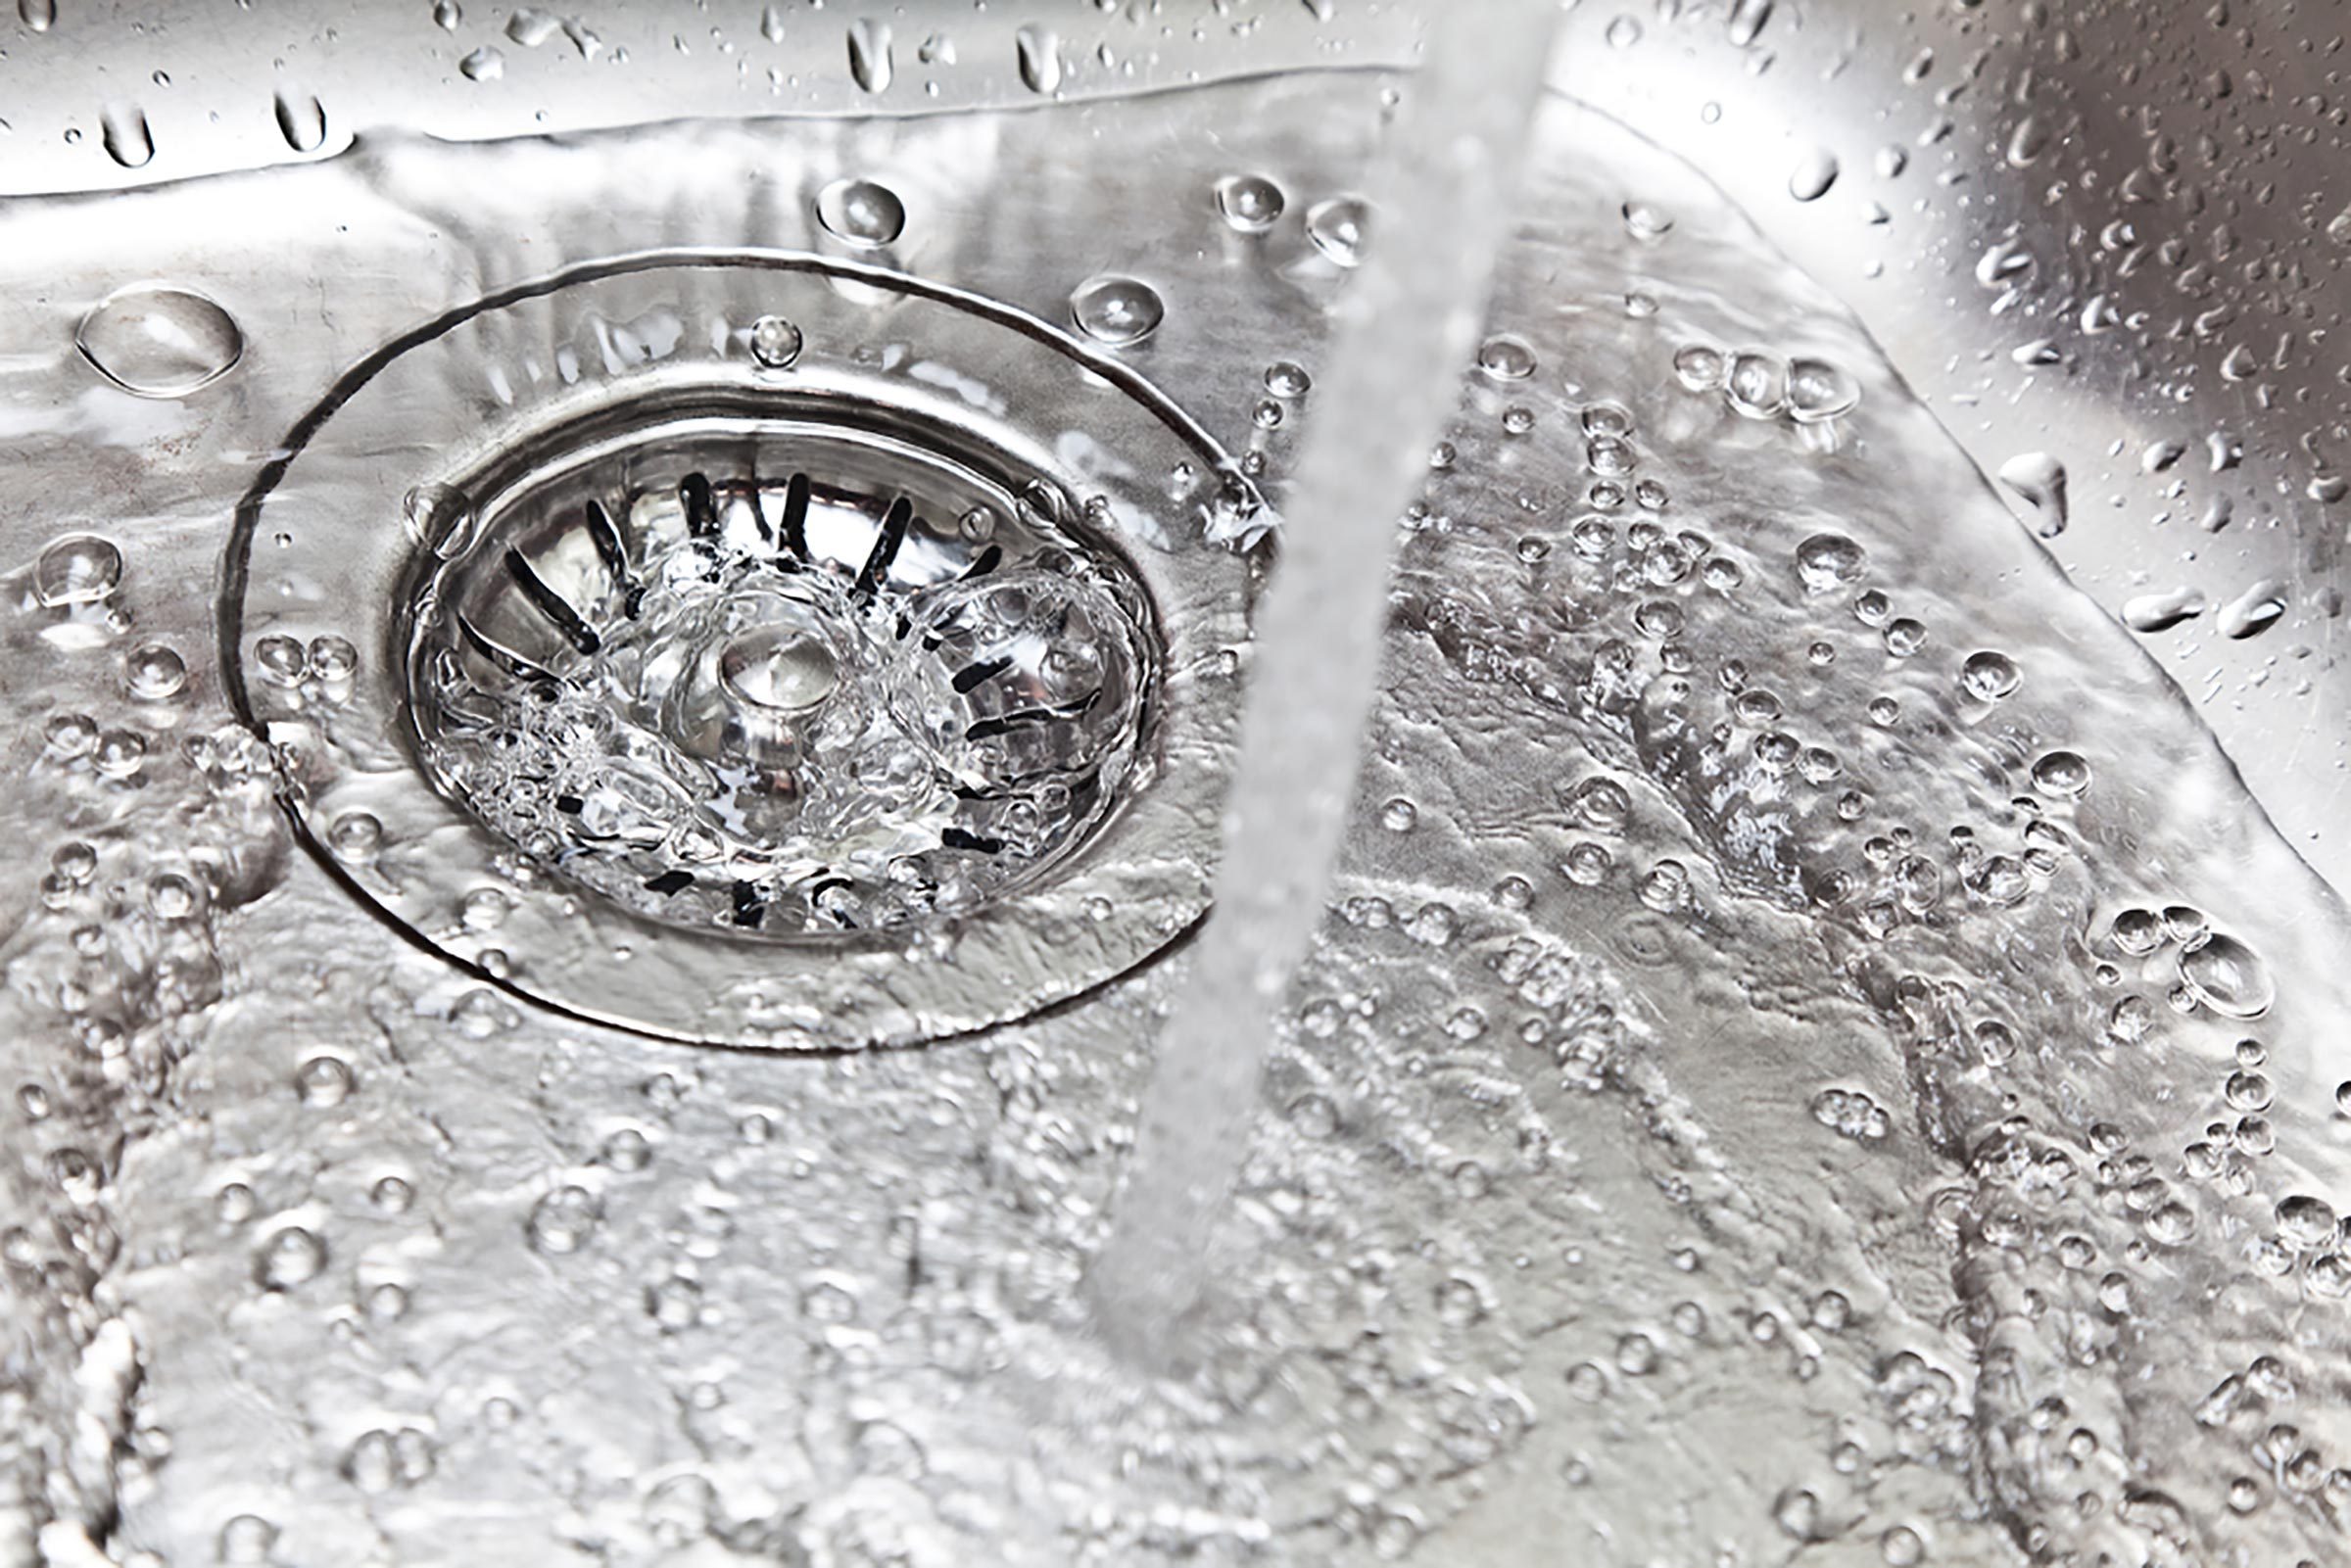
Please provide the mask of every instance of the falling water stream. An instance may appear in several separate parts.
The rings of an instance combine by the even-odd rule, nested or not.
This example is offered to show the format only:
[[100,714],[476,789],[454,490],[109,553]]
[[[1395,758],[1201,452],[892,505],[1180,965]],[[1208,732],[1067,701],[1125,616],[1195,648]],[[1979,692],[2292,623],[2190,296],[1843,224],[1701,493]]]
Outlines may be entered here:
[[1176,1351],[1176,1326],[1198,1301],[1249,1136],[1274,1011],[1322,918],[1323,898],[1352,798],[1366,718],[1376,693],[1394,523],[1426,475],[1424,454],[1455,397],[1454,371],[1475,343],[1495,255],[1512,225],[1511,202],[1559,15],[1544,0],[1479,0],[1452,9],[1427,37],[1425,57],[1389,127],[1383,199],[1352,217],[1352,279],[1299,467],[1276,577],[1259,612],[1239,773],[1227,807],[1214,912],[1196,950],[1185,1001],[1167,1024],[1140,1115],[1133,1164],[1090,1282],[1105,1335],[1134,1357],[1162,1363]]

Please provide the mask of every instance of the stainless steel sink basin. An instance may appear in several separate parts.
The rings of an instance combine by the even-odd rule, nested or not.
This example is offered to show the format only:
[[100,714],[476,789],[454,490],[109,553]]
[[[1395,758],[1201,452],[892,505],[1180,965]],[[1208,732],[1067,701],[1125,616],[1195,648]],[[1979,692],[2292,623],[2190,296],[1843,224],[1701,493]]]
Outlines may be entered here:
[[2343,974],[2351,676],[2340,654],[2351,469],[2345,17],[2321,4],[1570,0],[1477,354],[1396,538],[1385,672],[1321,938],[1287,989],[1195,1340],[1139,1369],[1089,1291],[1207,898],[1260,611],[1352,285],[1411,222],[1375,199],[1429,8],[1341,0],[694,4],[206,9],[23,0],[0,61],[0,407],[20,483],[0,528],[9,872],[0,875],[0,1563],[2222,1563],[2332,1562],[2351,1509],[2351,1427],[2335,1395],[2351,1289],[2351,981]]

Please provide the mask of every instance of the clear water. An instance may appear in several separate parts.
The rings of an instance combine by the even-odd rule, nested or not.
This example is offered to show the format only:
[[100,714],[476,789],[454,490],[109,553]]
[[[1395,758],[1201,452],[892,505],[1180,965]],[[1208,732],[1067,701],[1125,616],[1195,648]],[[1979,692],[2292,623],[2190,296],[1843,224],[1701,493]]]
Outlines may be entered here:
[[[2327,1562],[2351,1493],[2351,1419],[2333,1394],[2346,1296],[2342,912],[2263,823],[2183,698],[2055,569],[1849,319],[1690,171],[1564,101],[1543,111],[1489,328],[1400,544],[1384,675],[1333,905],[1283,1011],[1210,1307],[1223,1340],[1181,1380],[1140,1379],[1102,1350],[1085,1296],[1160,1025],[1188,980],[1180,951],[1078,1005],[933,1048],[811,1059],[669,1046],[546,1015],[399,940],[289,841],[266,749],[227,721],[211,620],[228,507],[331,375],[399,328],[568,259],[658,244],[821,246],[818,193],[854,174],[902,201],[901,263],[1060,320],[1086,278],[1139,276],[1165,305],[1133,362],[1284,488],[1365,225],[1347,214],[1379,123],[1379,81],[1337,74],[1067,110],[844,126],[669,127],[613,139],[474,148],[382,143],[316,169],[7,213],[8,255],[195,292],[233,319],[243,357],[194,394],[138,398],[132,365],[102,381],[72,340],[101,290],[27,289],[5,410],[40,511],[12,519],[7,821],[26,848],[0,889],[15,1138],[6,1179],[0,1560],[966,1563],[1316,1562]],[[175,248],[176,226],[223,203],[276,265]],[[195,375],[205,354],[141,327],[161,375]]]

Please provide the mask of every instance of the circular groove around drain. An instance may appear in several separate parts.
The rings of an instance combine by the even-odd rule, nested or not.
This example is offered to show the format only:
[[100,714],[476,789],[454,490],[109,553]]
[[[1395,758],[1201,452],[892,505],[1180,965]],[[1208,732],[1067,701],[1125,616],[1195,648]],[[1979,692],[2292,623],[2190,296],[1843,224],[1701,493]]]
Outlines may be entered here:
[[1204,910],[1238,704],[1228,650],[1245,639],[1245,560],[1222,542],[1253,499],[1187,420],[1120,385],[1129,378],[1048,327],[875,273],[807,259],[642,260],[458,311],[356,373],[288,443],[293,454],[242,506],[222,619],[241,708],[290,760],[289,806],[314,850],[424,941],[538,999],[584,1015],[682,1038],[793,1047],[905,1043],[1006,1020],[1104,981],[1157,951]]

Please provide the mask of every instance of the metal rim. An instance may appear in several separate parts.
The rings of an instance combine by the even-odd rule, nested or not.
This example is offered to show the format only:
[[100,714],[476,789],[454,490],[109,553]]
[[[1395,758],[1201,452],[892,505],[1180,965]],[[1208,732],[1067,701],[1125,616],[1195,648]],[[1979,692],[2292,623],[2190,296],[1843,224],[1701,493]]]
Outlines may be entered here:
[[[238,509],[220,623],[230,695],[242,717],[287,758],[286,805],[307,847],[415,939],[535,1000],[598,1021],[681,1039],[791,1049],[912,1043],[1002,1022],[1088,990],[1146,960],[1206,910],[1239,706],[1232,649],[1246,640],[1247,558],[1219,541],[1259,501],[1213,442],[1124,366],[1035,319],[882,270],[792,254],[641,256],[569,272],[467,306],[388,346],[353,370],[300,425]],[[417,768],[396,609],[431,555],[401,523],[404,499],[421,486],[475,486],[522,451],[623,404],[672,408],[764,404],[875,420],[1050,482],[1073,499],[1080,527],[1126,564],[1147,595],[1164,643],[1155,718],[1136,784],[1094,835],[1048,876],[959,918],[815,944],[681,930],[536,873],[514,846],[431,786]],[[267,638],[348,641],[360,656],[343,681],[261,668],[255,650]],[[804,345],[787,368],[772,368],[751,352],[752,324],[767,316],[793,322]],[[506,906],[495,926],[465,917],[466,899],[489,889]],[[379,832],[336,831],[363,814]]]

